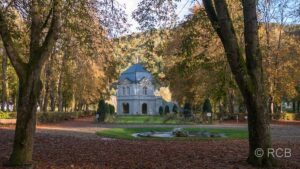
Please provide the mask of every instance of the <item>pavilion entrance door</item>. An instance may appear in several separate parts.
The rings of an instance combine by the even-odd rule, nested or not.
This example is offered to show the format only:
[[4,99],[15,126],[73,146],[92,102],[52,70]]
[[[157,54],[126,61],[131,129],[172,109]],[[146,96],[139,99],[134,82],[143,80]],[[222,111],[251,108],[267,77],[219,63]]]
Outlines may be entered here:
[[129,114],[129,103],[123,103],[123,113],[125,114]]
[[144,103],[142,105],[142,114],[147,114],[148,113],[147,110],[147,105],[148,104]]

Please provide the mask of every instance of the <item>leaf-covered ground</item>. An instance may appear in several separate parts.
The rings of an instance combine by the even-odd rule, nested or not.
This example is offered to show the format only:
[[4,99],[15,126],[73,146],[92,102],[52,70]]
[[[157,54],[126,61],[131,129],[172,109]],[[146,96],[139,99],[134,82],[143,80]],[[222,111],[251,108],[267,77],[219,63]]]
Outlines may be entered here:
[[[59,123],[38,125],[35,141],[34,156],[34,160],[38,162],[36,168],[41,169],[85,168],[114,169],[122,168],[131,169],[174,169],[178,168],[197,169],[205,168],[210,169],[222,169],[253,168],[245,163],[248,150],[248,143],[246,139],[242,140],[210,140],[188,141],[171,141],[119,140],[114,140],[101,138],[94,133],[98,131],[104,131],[111,128],[132,128],[141,127],[141,125],[100,124],[94,123],[94,118],[83,118]],[[299,125],[284,124],[286,125],[272,125],[271,128],[273,138],[276,147],[287,148],[292,148],[292,158],[280,158],[282,165],[278,168],[287,169],[300,169],[300,130]],[[0,126],[0,169],[3,162],[8,159],[12,149],[13,139],[13,125],[8,125],[4,126]],[[230,123],[230,124],[208,125],[186,125],[182,126],[174,125],[167,125],[167,127],[207,127],[219,129],[235,128],[236,129],[246,129],[246,124],[242,124]],[[166,125],[142,125],[142,127],[166,127]]]
[[[222,169],[253,168],[244,162],[247,156],[248,144],[247,140],[220,140],[216,141],[212,140],[192,141],[143,141],[121,140],[106,140],[95,137],[91,138],[57,135],[45,132],[38,132],[36,136],[34,151],[34,160],[38,161],[36,168],[43,169],[81,168],[92,169],[96,168],[103,169],[181,169],[197,169],[201,168],[214,169]],[[276,147],[292,148],[292,158],[281,158],[281,168],[288,169],[295,169],[300,168],[300,142],[292,142],[286,141],[282,142],[275,142]],[[11,151],[13,140],[13,134],[12,130],[0,129],[0,163],[3,163],[8,158]]]

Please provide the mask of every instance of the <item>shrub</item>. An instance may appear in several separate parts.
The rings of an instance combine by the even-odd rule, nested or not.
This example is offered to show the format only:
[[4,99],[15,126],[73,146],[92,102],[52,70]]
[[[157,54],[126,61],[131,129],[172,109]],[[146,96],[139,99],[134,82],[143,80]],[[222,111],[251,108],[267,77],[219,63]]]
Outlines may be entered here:
[[163,122],[164,124],[169,122],[172,121],[177,121],[175,122],[179,121],[180,122],[181,121],[179,117],[178,118],[176,114],[169,114],[171,113],[167,114],[163,117]]
[[106,115],[111,114],[110,109],[111,111],[109,104],[106,103],[105,106],[105,113]]
[[81,115],[85,117],[86,116],[95,116],[95,111],[87,110],[88,111],[84,111],[80,114],[83,114]]
[[164,114],[164,111],[162,106],[160,106],[159,109],[159,114],[162,115]]
[[169,106],[167,104],[165,107],[164,113],[165,111],[165,114],[169,114],[170,113]]
[[8,113],[0,113],[0,119],[9,119],[10,117]]
[[0,119],[15,119],[16,117],[16,112],[0,112]]
[[51,123],[58,122],[66,120],[71,120],[69,119],[77,118],[78,116],[78,112],[67,113],[63,112],[44,112],[42,113],[37,113],[37,118],[38,122],[43,123]]
[[41,123],[52,123],[59,122],[67,120],[76,119],[81,117],[90,116],[95,114],[95,112],[91,111],[85,111],[81,112],[49,112],[37,113],[37,121]]
[[176,104],[175,103],[172,109],[172,112],[176,114],[178,113],[178,108]]
[[203,123],[203,118],[202,114],[194,114],[192,120],[193,122],[199,124],[199,123]]
[[205,101],[203,105],[203,112],[206,113],[211,113],[212,111],[212,107],[209,99],[205,99]]
[[109,104],[108,103],[109,109],[110,114],[115,114],[115,107],[113,105]]
[[272,116],[271,114],[271,119],[277,120],[281,120],[279,119],[283,118],[283,116],[281,112],[275,112]]
[[103,99],[101,99],[98,104],[97,114],[99,114],[99,118],[98,120],[103,122],[105,120],[106,116],[106,114],[109,114],[110,112],[109,107],[105,102]]
[[300,120],[300,113],[296,113],[298,114],[295,114],[295,120]]
[[[37,113],[37,122],[42,123],[51,123],[63,121],[73,119],[77,119],[75,118],[90,116],[95,115],[95,112],[93,111],[85,111],[81,112],[49,112]],[[17,112],[6,112],[4,113],[0,112],[0,119],[15,119],[16,117]]]
[[108,123],[112,123],[116,121],[116,117],[115,114],[106,114],[105,120],[104,121]]
[[282,114],[282,119],[285,120],[295,120],[296,118],[296,114],[294,113],[290,113],[286,112]]
[[190,103],[185,103],[184,105],[183,114],[185,118],[188,118],[192,116],[191,107]]
[[271,119],[276,120],[300,120],[300,113],[283,112],[282,113],[280,112],[275,112],[272,116],[271,114]]

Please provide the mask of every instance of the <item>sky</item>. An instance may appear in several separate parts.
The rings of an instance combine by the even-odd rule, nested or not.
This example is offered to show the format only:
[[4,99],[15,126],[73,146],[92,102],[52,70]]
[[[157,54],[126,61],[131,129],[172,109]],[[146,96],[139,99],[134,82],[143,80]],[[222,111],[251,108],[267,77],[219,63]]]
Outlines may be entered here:
[[[130,32],[137,32],[138,23],[132,18],[132,12],[136,9],[138,4],[141,0],[117,0],[120,4],[125,6],[126,8],[126,12],[128,16],[128,20],[131,25]],[[179,18],[182,19],[183,19],[185,15],[189,14],[189,8],[193,7],[190,0],[181,0],[181,2],[178,2],[177,11],[176,9],[176,14],[179,14]]]
[[[121,5],[126,7],[126,12],[128,16],[128,17],[129,24],[133,25],[131,26],[128,33],[130,34],[131,33],[138,32],[137,27],[138,27],[138,23],[132,18],[132,12],[136,9],[138,4],[141,0],[116,0]],[[192,6],[193,4],[190,3],[193,1],[189,0],[182,0],[176,4],[178,5],[177,7],[176,14],[179,16],[180,20],[184,19],[184,16],[190,13],[189,10]],[[289,6],[294,5],[292,4],[299,3],[298,0],[291,0],[291,3],[289,3]],[[297,22],[293,18],[291,19],[287,20],[287,23],[294,23]],[[297,21],[298,24],[300,22],[298,21]]]

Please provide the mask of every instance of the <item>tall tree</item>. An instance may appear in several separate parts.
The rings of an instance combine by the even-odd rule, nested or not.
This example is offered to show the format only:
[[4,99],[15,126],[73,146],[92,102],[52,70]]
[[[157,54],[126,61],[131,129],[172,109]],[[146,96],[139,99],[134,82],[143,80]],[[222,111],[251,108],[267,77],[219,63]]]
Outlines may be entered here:
[[[186,16],[186,20],[171,31],[171,37],[168,43],[164,54],[166,75],[165,79],[169,82],[172,93],[172,97],[180,103],[184,103],[187,98],[194,108],[195,106],[201,109],[200,104],[204,102],[205,98],[210,97],[213,105],[216,102],[221,102],[226,103],[226,96],[229,92],[228,91],[236,90],[235,85],[231,77],[231,73],[225,57],[224,52],[222,49],[222,45],[210,24],[203,6],[201,5],[197,5],[192,8],[190,15]],[[232,11],[235,13],[241,13],[240,12]],[[226,109],[222,109],[223,112]]]
[[[139,23],[138,29],[144,32],[140,37],[137,43],[139,49],[144,49],[142,54],[138,54],[139,62],[145,63],[146,67],[151,70],[156,77],[160,79],[164,77],[163,70],[164,65],[162,61],[162,52],[164,48],[164,42],[168,41],[169,33],[169,29],[175,26],[177,17],[176,12],[175,13],[177,7],[174,1],[163,1],[143,0],[138,3],[138,8],[133,11],[132,15],[135,20]],[[132,43],[129,44],[132,45]]]
[[263,83],[263,77],[262,56],[259,44],[258,30],[257,11],[256,9],[257,5],[257,0],[252,0],[242,1],[244,20],[244,28],[245,54],[246,58],[244,59],[243,47],[239,45],[237,37],[229,12],[228,6],[225,0],[206,0],[203,1],[208,16],[223,45],[227,58],[236,82],[243,96],[248,113],[249,146],[249,155],[247,161],[251,164],[257,166],[272,166],[276,164],[274,157],[269,156],[266,152],[262,157],[255,156],[255,150],[259,148],[263,149],[265,153],[271,146],[272,148],[268,113],[266,109],[266,100],[265,91]]
[[[35,127],[37,103],[42,89],[42,84],[41,73],[45,63],[49,58],[53,49],[57,52],[65,42],[65,36],[58,36],[59,32],[65,34],[69,29],[78,30],[87,29],[92,30],[101,29],[102,32],[117,33],[124,29],[119,28],[127,20],[123,17],[124,12],[119,6],[115,5],[115,1],[99,0],[95,0],[87,1],[83,0],[73,1],[49,0],[42,1],[38,0],[18,1],[4,0],[0,2],[0,34],[8,56],[18,76],[19,82],[19,91],[17,112],[17,121],[12,155],[10,157],[7,163],[9,165],[24,165],[32,163],[33,142],[33,138]],[[80,47],[91,48],[99,45],[94,42],[99,36],[88,31],[79,31],[75,38]],[[19,43],[18,37],[24,37],[26,43]],[[86,54],[92,57],[96,57],[99,53],[93,53],[91,52]],[[117,30],[108,26],[118,23]],[[88,21],[97,21],[98,25],[91,25]],[[20,27],[24,28],[26,31],[19,31]],[[99,24],[104,25],[105,29],[101,28]],[[102,37],[107,34],[104,33],[100,36]],[[17,21],[20,25],[16,26]],[[106,43],[101,40],[100,43]],[[109,48],[101,46],[105,49]]]
[[[42,83],[40,77],[43,65],[50,55],[51,50],[55,44],[57,39],[60,26],[60,17],[62,4],[60,0],[44,1],[31,0],[22,2],[17,1],[13,1],[9,3],[1,2],[0,13],[0,34],[8,56],[18,76],[19,82],[19,91],[17,111],[17,120],[12,154],[7,162],[7,165],[15,166],[32,164],[32,156],[36,116],[37,104],[42,87]],[[18,11],[25,20],[24,22],[28,21],[30,33],[29,37],[30,43],[28,47],[27,62],[22,58],[22,54],[19,52],[17,47],[14,43],[12,28],[10,24],[13,15],[19,15],[14,11]],[[29,12],[22,10],[24,6],[29,7]]]
[[2,102],[1,109],[2,111],[6,111],[7,110],[8,96],[8,88],[7,84],[8,86],[7,73],[7,55],[5,49],[2,49]]
[[[281,79],[286,79],[281,77],[281,74],[284,74],[285,78],[290,76],[287,74],[283,73],[285,68],[286,64],[290,59],[281,59],[285,56],[291,57],[284,51],[284,47],[287,41],[290,37],[285,32],[286,26],[288,21],[293,19],[291,14],[293,7],[291,6],[297,3],[297,2],[293,0],[273,0],[271,1],[258,1],[258,7],[259,19],[261,22],[260,33],[265,36],[261,36],[261,45],[263,57],[264,71],[264,77],[266,89],[268,96],[268,111],[273,115],[276,105],[281,104],[281,97],[283,96],[282,92],[278,92],[283,83],[280,83]],[[290,84],[290,82],[285,81],[285,85],[286,84]],[[286,85],[286,88],[288,92],[288,86]],[[288,45],[287,47],[292,45]]]
[[[45,75],[45,87],[44,91],[45,89],[44,95],[42,109],[43,112],[47,112],[48,104],[48,100],[50,92],[50,84],[51,68],[51,64],[48,64],[45,67],[44,73]],[[51,63],[52,60],[50,60],[50,63]]]

